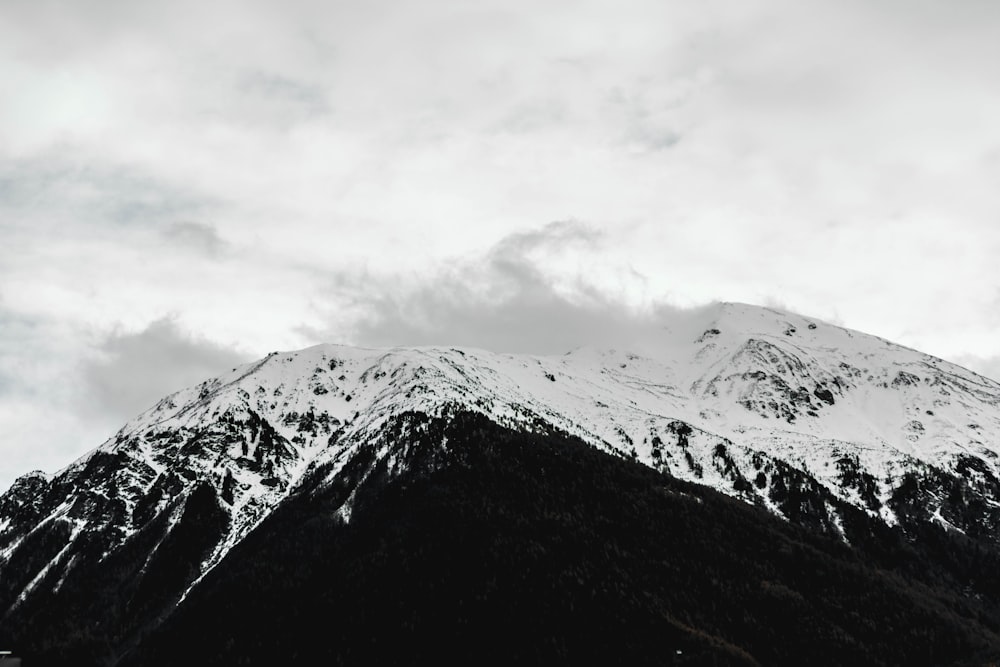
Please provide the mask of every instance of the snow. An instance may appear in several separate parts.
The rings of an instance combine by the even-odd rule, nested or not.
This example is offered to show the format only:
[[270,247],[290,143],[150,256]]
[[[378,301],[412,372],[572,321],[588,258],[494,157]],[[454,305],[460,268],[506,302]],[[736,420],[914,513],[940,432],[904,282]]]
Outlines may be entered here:
[[847,536],[846,532],[844,528],[842,518],[830,504],[826,502],[825,507],[828,514],[832,519],[834,526],[838,533],[841,539],[845,544],[850,545],[850,541]]
[[[538,418],[601,449],[636,459],[673,475],[736,496],[734,473],[750,481],[775,460],[810,473],[839,499],[863,508],[858,492],[840,483],[837,460],[856,457],[860,469],[874,477],[883,503],[906,471],[929,465],[952,471],[957,456],[979,457],[996,475],[1000,438],[1000,384],[949,363],[881,339],[780,310],[721,303],[663,332],[663,339],[639,352],[582,348],[551,356],[501,354],[470,348],[438,347],[363,348],[326,344],[291,352],[279,352],[167,397],[125,425],[117,435],[55,476],[76,478],[96,451],[125,453],[129,464],[111,479],[98,482],[135,489],[125,499],[129,512],[158,476],[180,466],[219,487],[228,471],[235,481],[230,530],[201,568],[206,573],[295,487],[310,468],[333,462],[333,476],[360,444],[375,441],[386,421],[407,411],[444,416],[456,407],[481,413],[500,424],[529,430]],[[246,464],[242,453],[215,446],[188,452],[177,461],[165,435],[179,434],[190,440],[219,422],[223,414],[244,425],[256,414],[284,438],[293,454],[267,474]],[[309,414],[330,419],[314,433],[300,427],[301,416]],[[677,422],[691,427],[685,448],[672,428]],[[778,512],[768,498],[769,474],[763,489],[756,489],[758,501]],[[247,432],[248,458],[260,443]],[[879,514],[889,524],[897,520],[884,505]],[[395,456],[384,442],[379,455]],[[350,520],[350,507],[345,503],[342,519]],[[716,455],[721,445],[731,464]],[[405,464],[392,458],[390,471]],[[657,458],[653,442],[663,443]],[[139,527],[124,526],[126,536]],[[828,390],[832,404],[819,395]]]
[[[36,575],[26,586],[19,595],[11,608],[12,609],[23,603],[27,598],[36,588],[41,581],[57,566],[73,545],[79,535],[85,527],[84,522],[76,522],[68,541],[59,552],[44,566],[39,571]],[[56,586],[61,585],[63,577],[62,576]]]
[[965,531],[957,527],[942,516],[940,507],[935,510],[931,518],[931,519],[936,522],[947,530],[965,534]]
[[[434,347],[379,349],[322,344],[296,352],[279,352],[212,382],[181,392],[122,430],[136,434],[152,428],[195,428],[213,413],[235,404],[254,409],[289,440],[296,433],[282,421],[289,413],[327,414],[345,423],[345,443],[372,437],[387,419],[409,409],[438,415],[449,402],[483,413],[500,423],[524,427],[539,417],[601,448],[628,455],[634,446],[641,461],[653,465],[650,448],[639,444],[674,420],[688,423],[702,435],[693,441],[706,475],[700,478],[674,460],[670,472],[732,493],[731,484],[706,463],[715,444],[723,441],[745,475],[745,461],[760,450],[818,475],[829,488],[849,502],[858,503],[855,491],[841,489],[834,475],[822,475],[839,456],[857,455],[862,467],[881,481],[899,475],[898,460],[945,466],[957,455],[974,452],[998,454],[992,443],[1000,441],[1000,385],[948,363],[874,337],[781,311],[737,304],[721,304],[696,323],[664,333],[663,345],[642,355],[623,351],[582,348],[557,356],[496,354],[481,350]],[[800,411],[792,422],[745,408],[740,401],[786,402],[769,384],[747,376],[758,371],[810,392],[819,384],[828,387],[835,399],[832,406],[813,398],[815,417]],[[324,453],[325,442],[310,442],[298,448],[302,458],[286,473],[291,487],[313,458]],[[243,471],[238,471],[250,498],[269,493]],[[892,383],[903,372],[919,379],[916,385]],[[207,397],[200,396],[206,386],[215,387]]]

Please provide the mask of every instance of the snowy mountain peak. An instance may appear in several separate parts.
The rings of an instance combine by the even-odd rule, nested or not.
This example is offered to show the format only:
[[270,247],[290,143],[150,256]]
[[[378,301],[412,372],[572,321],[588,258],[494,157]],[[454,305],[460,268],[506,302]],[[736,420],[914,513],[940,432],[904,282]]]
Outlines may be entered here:
[[[523,431],[556,430],[579,438],[597,448],[764,507],[787,518],[800,515],[805,496],[817,521],[835,531],[841,519],[837,506],[852,506],[892,524],[911,509],[913,479],[920,479],[921,511],[961,531],[1000,518],[995,509],[968,516],[952,498],[976,498],[985,508],[1000,508],[1000,385],[954,365],[871,336],[779,310],[727,303],[703,309],[663,331],[663,338],[642,353],[584,348],[553,356],[514,355],[451,347],[373,349],[326,344],[292,352],[279,352],[168,396],[124,426],[112,439],[50,478],[37,472],[22,477],[0,499],[0,563],[16,557],[51,526],[65,526],[64,540],[97,539],[103,554],[111,554],[157,525],[167,532],[211,494],[226,518],[198,570],[206,572],[286,497],[317,474],[334,485],[361,457],[399,471],[407,459],[396,445],[408,414],[447,418],[461,412],[476,412],[505,428]],[[71,549],[54,554],[20,592],[29,596],[47,576],[64,576],[74,563]],[[350,500],[342,508],[341,519],[350,520]]]
[[944,361],[876,338],[784,311],[726,302],[708,308],[665,335],[665,345],[650,356],[623,351],[582,349],[560,356],[501,355],[480,350],[435,347],[376,349],[321,344],[298,352],[280,352],[168,397],[129,424],[104,448],[114,451],[140,450],[146,463],[159,472],[171,459],[157,434],[204,430],[208,424],[242,424],[252,437],[238,449],[235,461],[252,456],[268,461],[264,469],[291,484],[315,456],[327,456],[332,434],[370,434],[391,416],[408,410],[436,414],[456,406],[484,413],[501,423],[525,426],[538,418],[590,440],[597,446],[652,462],[652,453],[635,444],[649,438],[646,423],[678,420],[713,436],[795,459],[799,465],[815,465],[817,441],[849,443],[881,478],[893,462],[907,458],[947,468],[956,456],[973,455],[993,465],[995,434],[1000,433],[1000,385]]

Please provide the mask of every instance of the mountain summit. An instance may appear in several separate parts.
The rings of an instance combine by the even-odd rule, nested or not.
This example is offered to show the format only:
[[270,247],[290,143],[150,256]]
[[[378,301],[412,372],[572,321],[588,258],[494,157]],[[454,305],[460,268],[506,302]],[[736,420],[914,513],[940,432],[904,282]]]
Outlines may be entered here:
[[[410,508],[402,499],[429,480],[461,480],[501,465],[498,477],[479,480],[487,488],[505,475],[525,476],[551,493],[570,470],[586,477],[607,468],[609,478],[642,479],[641,516],[706,513],[703,521],[736,526],[785,540],[822,540],[817,552],[835,559],[862,558],[853,587],[876,565],[907,579],[887,595],[906,600],[912,585],[944,588],[923,621],[969,603],[971,621],[956,621],[955,640],[940,656],[956,660],[1000,647],[992,576],[966,562],[994,563],[1000,532],[1000,384],[943,360],[864,334],[780,310],[720,303],[663,335],[663,341],[644,353],[583,348],[558,356],[515,355],[449,347],[374,349],[327,345],[276,354],[166,397],[123,427],[112,439],[52,476],[35,471],[18,479],[0,499],[0,639],[52,663],[82,653],[96,664],[154,664],[171,639],[190,642],[194,618],[202,618],[234,581],[256,586],[264,575],[247,564],[292,556],[276,547],[303,539],[303,526],[324,519],[318,534],[335,544],[362,544],[364,531],[390,530]],[[742,641],[734,625],[689,624],[699,615],[676,600],[659,610],[675,641],[719,662],[777,663],[797,657]],[[543,648],[537,637],[537,659],[573,658],[572,646]],[[863,647],[861,630],[844,630],[843,646]],[[790,583],[765,580],[788,591],[784,605],[799,605]],[[239,654],[214,646],[221,665]],[[338,588],[345,600],[375,593]],[[575,485],[552,501],[557,507],[580,489]],[[537,459],[548,448],[579,453]],[[610,492],[600,483],[585,504]],[[592,516],[619,512],[600,503]],[[542,518],[524,519],[528,534]],[[671,547],[657,555],[667,568]]]

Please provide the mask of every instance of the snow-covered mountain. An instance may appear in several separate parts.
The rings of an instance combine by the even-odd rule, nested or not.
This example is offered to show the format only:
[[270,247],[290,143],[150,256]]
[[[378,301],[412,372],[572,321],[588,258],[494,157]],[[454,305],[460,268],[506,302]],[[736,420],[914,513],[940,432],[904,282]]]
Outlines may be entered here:
[[[557,356],[497,354],[480,350],[436,347],[376,349],[321,345],[295,352],[278,353],[169,396],[125,425],[113,438],[54,475],[35,472],[19,478],[0,500],[0,617],[7,618],[33,597],[43,599],[89,561],[104,562],[127,550],[145,549],[142,568],[148,568],[183,517],[204,512],[202,495],[209,494],[213,529],[202,535],[194,570],[179,578],[173,601],[184,595],[286,497],[305,482],[335,484],[362,448],[369,447],[391,472],[406,468],[407,414],[446,418],[469,410],[516,431],[559,431],[578,437],[597,448],[730,495],[851,542],[842,520],[843,507],[854,507],[889,525],[927,522],[996,540],[1000,509],[1000,384],[958,366],[868,335],[779,310],[721,303],[676,330],[664,330],[662,344],[648,353],[582,348]],[[337,512],[343,522],[351,521],[352,500],[349,494]]]

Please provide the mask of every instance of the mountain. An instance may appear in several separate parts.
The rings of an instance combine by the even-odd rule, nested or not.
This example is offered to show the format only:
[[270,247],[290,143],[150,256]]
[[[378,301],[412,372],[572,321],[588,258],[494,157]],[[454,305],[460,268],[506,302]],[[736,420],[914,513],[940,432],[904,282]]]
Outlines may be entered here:
[[261,664],[276,660],[409,663],[430,661],[569,662],[596,656],[612,662],[695,664],[917,664],[982,663],[1000,656],[1000,384],[945,361],[866,335],[787,312],[738,304],[719,304],[667,331],[651,354],[581,348],[560,356],[511,355],[456,348],[367,349],[327,345],[276,354],[165,398],[122,428],[113,438],[55,475],[33,472],[18,479],[0,499],[0,640],[41,664],[174,664],[194,650],[205,664]]

